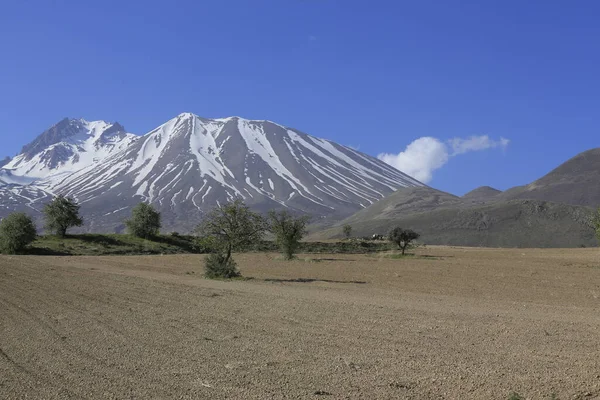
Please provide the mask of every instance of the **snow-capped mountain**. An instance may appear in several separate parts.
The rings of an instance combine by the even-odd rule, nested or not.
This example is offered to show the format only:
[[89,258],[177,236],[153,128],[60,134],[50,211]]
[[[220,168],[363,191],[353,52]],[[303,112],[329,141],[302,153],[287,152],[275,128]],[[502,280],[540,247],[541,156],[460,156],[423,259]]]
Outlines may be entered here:
[[60,193],[75,197],[81,203],[88,230],[111,231],[122,229],[122,222],[130,213],[130,208],[141,201],[151,202],[162,212],[164,228],[189,232],[201,219],[203,214],[214,206],[240,197],[254,209],[262,212],[275,208],[287,208],[294,212],[306,213],[318,218],[336,220],[347,216],[369,205],[401,187],[422,186],[419,182],[377,159],[353,149],[288,128],[269,121],[257,121],[234,117],[219,119],[205,119],[189,113],[183,113],[141,137],[133,137],[116,124],[86,123],[79,120],[61,121],[60,135],[52,129],[43,134],[0,170],[18,177],[23,182],[49,193]]
[[88,121],[81,119],[71,119],[65,118],[40,135],[31,143],[23,147],[21,153],[3,165],[0,174],[0,180],[10,183],[24,184],[45,178],[64,176],[81,169],[101,162],[113,153],[126,148],[139,137],[126,132],[120,124],[101,121]]

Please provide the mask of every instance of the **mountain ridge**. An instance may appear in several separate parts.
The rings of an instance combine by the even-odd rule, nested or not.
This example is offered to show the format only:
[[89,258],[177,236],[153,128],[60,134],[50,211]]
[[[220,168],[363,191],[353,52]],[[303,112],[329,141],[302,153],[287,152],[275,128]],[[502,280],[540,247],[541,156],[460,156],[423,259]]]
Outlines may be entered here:
[[600,205],[600,158],[600,147],[581,152],[565,161],[545,175],[529,184],[512,188],[504,192],[497,197],[502,200],[519,199],[549,200],[566,204],[596,207]]
[[142,201],[153,203],[163,214],[166,229],[190,230],[210,208],[239,197],[259,212],[277,208],[287,208],[294,212],[309,214],[321,219],[339,219],[373,203],[401,187],[424,185],[374,157],[328,140],[318,138],[267,120],[250,120],[239,117],[213,119],[203,118],[191,113],[182,113],[142,136],[130,134],[120,125],[102,121],[62,120],[37,138],[21,153],[0,169],[0,182],[29,185],[50,194],[66,194],[78,200],[89,223],[86,228],[101,231],[122,230],[123,221],[132,206]]

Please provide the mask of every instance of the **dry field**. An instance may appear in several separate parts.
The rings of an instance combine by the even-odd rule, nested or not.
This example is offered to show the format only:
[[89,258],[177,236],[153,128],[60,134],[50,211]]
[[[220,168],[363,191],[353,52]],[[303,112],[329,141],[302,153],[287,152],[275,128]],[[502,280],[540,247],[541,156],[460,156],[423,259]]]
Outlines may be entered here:
[[502,250],[434,247],[419,251],[427,257],[396,259],[365,255],[301,255],[299,261],[281,262],[275,254],[244,254],[236,256],[243,274],[254,279],[243,281],[211,281],[202,278],[201,256],[60,257],[0,256],[0,399],[106,398],[111,399],[485,399],[507,399],[513,390],[530,399],[600,399],[600,249],[553,250]]

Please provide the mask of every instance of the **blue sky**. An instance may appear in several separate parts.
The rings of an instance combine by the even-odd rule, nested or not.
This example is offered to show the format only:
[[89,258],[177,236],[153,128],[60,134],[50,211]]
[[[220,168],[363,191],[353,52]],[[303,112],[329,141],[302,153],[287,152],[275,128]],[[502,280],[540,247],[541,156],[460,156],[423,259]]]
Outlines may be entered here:
[[[600,3],[592,1],[389,1],[319,0],[109,1],[26,1],[4,0],[0,4],[0,155],[15,155],[25,143],[65,116],[119,121],[131,132],[142,134],[180,113],[189,111],[204,117],[238,116],[272,120],[343,144],[352,145],[369,154],[388,153],[392,159],[417,140],[409,155],[422,164],[419,168],[432,168],[430,185],[459,195],[482,184],[503,189],[532,181],[579,152],[598,146],[600,91],[600,23]],[[448,140],[468,145],[471,136],[477,136],[480,150],[457,152]],[[488,135],[487,146],[482,144],[481,135]]]

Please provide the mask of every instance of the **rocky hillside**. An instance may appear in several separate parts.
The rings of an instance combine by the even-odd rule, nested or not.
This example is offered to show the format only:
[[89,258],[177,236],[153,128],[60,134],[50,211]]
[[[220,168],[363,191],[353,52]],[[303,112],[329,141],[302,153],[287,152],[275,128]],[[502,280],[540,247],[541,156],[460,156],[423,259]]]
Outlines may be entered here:
[[[347,223],[351,225],[355,236],[369,236],[374,233],[385,234],[393,227],[398,226],[415,230],[421,234],[420,242],[428,244],[497,247],[566,247],[597,246],[597,240],[589,222],[593,212],[591,208],[533,200],[511,200],[513,201],[474,205],[456,205],[437,208],[427,211],[411,213],[386,213],[387,217],[360,219],[353,216],[343,221],[336,226],[311,235],[311,239],[343,238],[342,226]],[[369,213],[367,209],[359,214]]]
[[581,153],[570,159],[553,170],[543,177],[530,184],[510,189],[498,196],[498,200],[527,199],[535,199],[577,205],[596,207],[600,206],[600,148],[596,148]]
[[462,199],[468,202],[481,203],[489,202],[494,201],[499,194],[502,193],[501,191],[496,189],[489,186],[482,186],[471,191],[462,196]]

